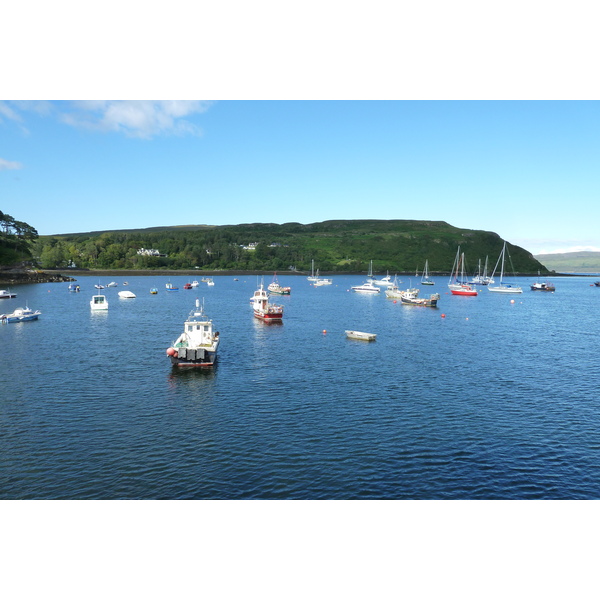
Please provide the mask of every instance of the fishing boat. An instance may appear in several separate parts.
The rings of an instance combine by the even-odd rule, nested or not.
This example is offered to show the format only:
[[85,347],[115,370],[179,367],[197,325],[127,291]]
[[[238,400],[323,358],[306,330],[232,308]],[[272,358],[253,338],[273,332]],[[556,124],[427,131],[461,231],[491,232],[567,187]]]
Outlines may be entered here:
[[[459,245],[454,263],[450,280],[448,286],[449,289],[453,295],[468,296],[477,296],[478,293],[472,286],[465,282],[464,267],[465,260],[464,259],[464,253],[460,253],[460,247]],[[460,280],[459,277],[459,271],[460,273]]]
[[98,294],[93,296],[90,302],[90,306],[91,310],[108,310],[108,302],[105,295]]
[[555,290],[555,285],[549,282],[537,282],[533,284],[530,287],[532,291],[545,291],[554,292]]
[[[504,275],[505,259],[506,253],[507,255],[506,241],[504,241],[503,247],[493,272],[492,273],[492,277],[494,276],[499,263],[501,264],[500,273],[500,284],[496,286],[487,285],[490,292],[501,293],[522,293],[522,287],[503,282]],[[508,256],[510,262],[510,253]]]
[[189,283],[184,284],[184,288],[182,289],[192,289],[192,287],[191,283],[187,282]]
[[402,291],[399,289],[398,284],[397,276],[395,276],[393,282],[389,285],[385,291],[386,298],[400,299]]
[[14,298],[18,295],[15,293],[13,293],[8,290],[0,290],[0,299],[5,299]]
[[25,308],[18,308],[13,311],[13,313],[0,315],[0,322],[7,323],[13,323],[20,322],[37,320],[41,312],[38,310],[34,311],[26,306]]
[[274,273],[273,281],[269,284],[268,289],[269,293],[279,295],[290,295],[291,291],[291,287],[287,286],[281,286],[278,281],[276,273]]
[[214,286],[215,284],[213,279],[211,278],[209,278],[206,280],[207,286]]
[[166,289],[168,292],[173,291],[178,291],[179,288],[175,286],[169,281],[167,284],[165,284]]
[[533,284],[530,287],[532,291],[544,291],[555,292],[555,287],[553,283],[547,282],[539,282],[540,273],[538,270],[538,280]]
[[191,287],[194,288],[198,287],[199,286],[199,282],[196,280],[195,280],[191,282]]
[[419,288],[414,288],[412,289],[408,289],[400,292],[400,297],[401,303],[414,306],[433,307],[437,307],[437,302],[441,295],[437,293],[432,294],[427,298],[419,298]]
[[426,260],[424,269],[421,280],[421,285],[434,285],[434,281],[430,279],[428,268],[428,260]]
[[264,288],[263,282],[261,281],[260,287],[256,290],[250,300],[254,312],[254,316],[266,322],[278,322],[282,321],[284,307],[280,305],[270,304],[269,301],[269,294]]
[[353,339],[365,341],[375,341],[377,336],[376,334],[358,331],[352,330],[346,330],[345,333],[348,338]]
[[123,290],[125,291],[119,291],[118,294],[119,298],[126,299],[131,299],[136,298],[136,295],[132,292],[128,290]]
[[115,282],[113,281],[106,285],[108,286],[105,287],[116,287],[119,285]]
[[218,331],[214,333],[212,320],[205,315],[203,305],[196,299],[195,307],[190,313],[184,324],[184,330],[174,343],[165,351],[173,366],[182,367],[212,367],[217,359],[217,351],[220,339]]
[[69,293],[70,292],[80,292],[80,286],[76,284],[72,283],[68,286]]

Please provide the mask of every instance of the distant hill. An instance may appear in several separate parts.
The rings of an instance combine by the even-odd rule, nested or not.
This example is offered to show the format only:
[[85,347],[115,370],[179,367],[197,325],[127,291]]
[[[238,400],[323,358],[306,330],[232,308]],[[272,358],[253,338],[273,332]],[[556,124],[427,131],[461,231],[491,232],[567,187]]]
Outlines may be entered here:
[[561,273],[600,273],[600,252],[591,252],[585,251],[583,252],[578,252],[551,254],[542,254],[533,256],[549,270]]
[[[290,223],[252,223],[220,226],[190,225],[41,236],[33,247],[34,256],[38,258],[42,268],[62,268],[75,265],[80,268],[101,269],[184,269],[266,271],[285,271],[291,267],[304,272],[310,270],[312,259],[321,273],[330,272],[366,273],[371,259],[376,273],[412,273],[423,269],[426,259],[431,273],[447,273],[451,270],[458,247],[465,253],[467,274],[472,275],[477,271],[479,261],[483,264],[487,256],[491,272],[502,249],[503,241],[495,232],[458,228],[442,221],[392,220],[331,220],[312,224]],[[527,274],[546,273],[546,269],[530,252],[518,246],[507,244],[515,273]]]

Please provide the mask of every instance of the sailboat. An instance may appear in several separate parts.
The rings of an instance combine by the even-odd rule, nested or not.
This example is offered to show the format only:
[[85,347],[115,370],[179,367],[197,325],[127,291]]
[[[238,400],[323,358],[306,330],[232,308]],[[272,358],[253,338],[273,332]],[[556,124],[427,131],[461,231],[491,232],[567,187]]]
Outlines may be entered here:
[[[464,267],[465,260],[464,259],[464,253],[461,254],[459,245],[456,256],[450,280],[448,286],[453,295],[470,296],[477,296],[478,292],[467,283],[465,282]],[[461,274],[459,281],[459,270]]]
[[312,259],[311,262],[311,275],[308,277],[307,278],[308,281],[312,281],[313,282],[318,280],[318,272],[316,276],[315,277],[314,266],[314,259]]
[[493,278],[487,275],[488,265],[488,258],[486,255],[485,266],[484,264],[483,275],[481,272],[481,259],[479,259],[478,266],[478,273],[474,276],[470,282],[471,284],[486,285],[490,284],[495,282]]
[[431,280],[429,276],[428,269],[428,260],[426,260],[424,269],[423,274],[421,280],[421,284],[424,285],[434,285],[434,281]]
[[[500,284],[497,286],[488,286],[488,290],[491,292],[504,293],[522,293],[522,288],[518,286],[513,285],[504,283],[503,279],[504,275],[505,257],[507,252],[506,247],[506,241],[504,241],[503,247],[500,255],[492,274],[492,279],[500,262],[501,263],[500,278]],[[510,254],[509,259],[510,261]]]

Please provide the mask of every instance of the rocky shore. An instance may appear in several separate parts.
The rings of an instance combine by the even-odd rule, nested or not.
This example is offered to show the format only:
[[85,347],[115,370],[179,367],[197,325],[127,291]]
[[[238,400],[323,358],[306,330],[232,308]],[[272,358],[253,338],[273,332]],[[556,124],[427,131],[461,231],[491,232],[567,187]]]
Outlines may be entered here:
[[75,281],[74,277],[65,276],[58,272],[50,272],[42,271],[30,268],[16,267],[0,267],[0,286],[10,286],[20,284],[40,283],[59,282],[66,282]]

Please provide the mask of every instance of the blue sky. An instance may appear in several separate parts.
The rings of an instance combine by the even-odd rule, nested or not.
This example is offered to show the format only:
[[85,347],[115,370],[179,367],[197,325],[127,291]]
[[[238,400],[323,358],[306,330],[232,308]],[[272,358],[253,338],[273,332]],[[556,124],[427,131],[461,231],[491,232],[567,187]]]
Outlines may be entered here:
[[256,101],[102,101],[94,102],[0,101],[0,210],[34,226],[42,234],[193,224],[221,225],[254,222],[315,222],[331,219],[409,219],[442,220],[458,227],[488,230],[535,253],[588,249],[600,251],[600,171],[600,103],[589,101]]

